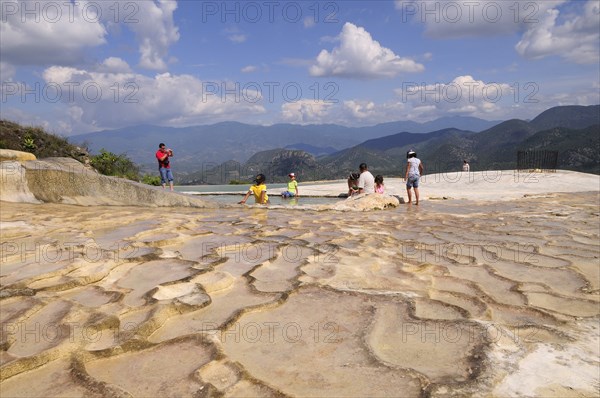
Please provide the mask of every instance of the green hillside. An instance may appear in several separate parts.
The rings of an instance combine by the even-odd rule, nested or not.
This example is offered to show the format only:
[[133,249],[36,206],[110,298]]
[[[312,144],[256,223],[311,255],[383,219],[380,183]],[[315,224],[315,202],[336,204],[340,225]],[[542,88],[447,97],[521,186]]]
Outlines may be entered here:
[[595,105],[591,106],[563,106],[555,107],[543,112],[529,123],[538,131],[546,130],[555,127],[564,127],[574,129],[583,129],[587,127],[600,124],[600,105]]
[[37,158],[60,157],[71,157],[83,163],[89,163],[89,155],[86,149],[78,146],[73,145],[64,138],[47,132],[41,127],[28,127],[4,120],[0,120],[0,149],[8,149],[33,153]]
[[594,125],[583,129],[577,130],[560,127],[542,131],[537,133],[519,145],[520,150],[555,150],[559,152],[558,167],[561,169],[572,170],[597,174],[600,174],[600,125]]

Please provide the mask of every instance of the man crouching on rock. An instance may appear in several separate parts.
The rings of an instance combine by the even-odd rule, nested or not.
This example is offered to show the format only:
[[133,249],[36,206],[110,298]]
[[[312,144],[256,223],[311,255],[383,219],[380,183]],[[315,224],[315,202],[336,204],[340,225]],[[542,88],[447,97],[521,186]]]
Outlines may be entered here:
[[174,180],[170,165],[170,161],[169,158],[173,156],[173,150],[166,148],[165,143],[160,143],[158,151],[156,153],[156,157],[158,161],[160,177],[161,177],[161,182],[163,189],[165,189],[167,180],[169,181],[170,191],[174,191],[173,184],[173,180]]

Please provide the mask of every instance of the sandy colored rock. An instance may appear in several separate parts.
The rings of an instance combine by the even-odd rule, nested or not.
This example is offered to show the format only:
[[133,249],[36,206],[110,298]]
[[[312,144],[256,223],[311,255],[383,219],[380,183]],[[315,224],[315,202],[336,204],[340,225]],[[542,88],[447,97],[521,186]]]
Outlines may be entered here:
[[196,207],[200,208],[217,206],[201,199],[182,194],[169,192],[162,189],[120,178],[101,175],[94,170],[71,158],[46,158],[42,160],[32,160],[19,162],[0,162],[3,178],[0,182],[1,200],[13,202],[38,202],[72,204],[88,206],[97,205],[125,205],[158,207],[173,206]]
[[373,306],[359,295],[339,295],[332,291],[309,288],[294,294],[280,307],[271,310],[247,314],[218,336],[227,356],[238,362],[252,374],[287,395],[313,397],[321,397],[326,390],[326,395],[350,397],[379,396],[401,391],[407,396],[419,395],[420,384],[415,374],[403,369],[392,369],[378,365],[369,349],[363,342],[372,318]]
[[[433,383],[463,383],[472,378],[476,377],[479,372],[475,356],[482,351],[487,343],[483,328],[461,322],[440,322],[425,318],[418,319],[412,318],[402,306],[388,305],[380,305],[376,313],[374,324],[366,340],[376,356],[386,363],[400,367],[414,370],[422,374]],[[438,350],[439,345],[445,345],[445,350]]]
[[36,160],[36,156],[34,154],[27,152],[12,150],[4,149],[0,149],[0,162],[7,161],[13,161],[22,162],[32,160]]
[[[345,212],[309,209],[172,207],[165,211],[139,206],[81,206],[53,203],[1,203],[0,210],[2,241],[0,256],[0,391],[9,396],[250,396],[254,397],[315,396],[439,397],[444,396],[597,396],[599,357],[599,232],[598,191],[585,193],[551,194],[522,197],[517,201],[428,200],[417,206],[403,205],[383,210]],[[513,195],[510,184],[500,183],[507,196]]]
[[204,385],[193,377],[194,372],[212,359],[213,355],[211,348],[204,345],[196,339],[182,339],[184,340],[161,345],[137,352],[132,352],[101,359],[89,361],[85,366],[87,371],[91,377],[99,381],[113,385],[133,396],[144,397],[169,397],[192,396]]
[[324,205],[316,207],[318,210],[322,210],[357,211],[361,211],[382,210],[396,207],[400,205],[400,199],[394,196],[377,194],[360,194],[339,202],[333,205]]
[[[8,397],[21,397],[25,398],[36,397],[53,397],[57,396],[74,397],[101,397],[101,394],[95,393],[77,383],[70,375],[70,360],[67,358],[55,361],[36,369],[26,374],[16,376],[6,381],[2,382],[2,395]],[[35,383],[29,381],[34,377]]]
[[2,161],[0,164],[0,201],[24,203],[40,203],[40,202],[29,189],[26,180],[26,172],[19,161]]

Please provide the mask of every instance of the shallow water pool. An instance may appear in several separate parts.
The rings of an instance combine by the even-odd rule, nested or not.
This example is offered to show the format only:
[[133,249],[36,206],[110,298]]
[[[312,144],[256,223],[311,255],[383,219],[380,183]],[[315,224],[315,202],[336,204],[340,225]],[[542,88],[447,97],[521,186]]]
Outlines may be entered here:
[[[269,200],[271,205],[297,206],[306,205],[310,205],[331,204],[345,199],[344,198],[326,197],[308,197],[290,198],[284,199],[278,195],[269,195]],[[244,195],[238,194],[210,194],[206,195],[196,195],[200,198],[223,204],[236,204],[243,199]],[[253,196],[251,197],[245,202],[249,205],[255,204]]]

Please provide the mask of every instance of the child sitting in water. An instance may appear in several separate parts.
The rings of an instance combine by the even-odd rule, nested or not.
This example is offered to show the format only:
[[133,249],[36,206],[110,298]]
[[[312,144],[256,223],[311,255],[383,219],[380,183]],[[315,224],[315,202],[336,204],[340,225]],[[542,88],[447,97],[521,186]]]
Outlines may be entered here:
[[347,180],[348,188],[348,197],[352,196],[358,192],[358,186],[357,186],[360,175],[357,173],[351,173],[348,178]]
[[375,193],[383,194],[385,193],[385,189],[383,181],[383,176],[381,175],[377,175],[374,180],[375,182]]
[[243,200],[237,203],[240,204],[245,204],[250,195],[254,193],[255,203],[260,204],[268,204],[269,202],[267,191],[267,187],[265,183],[266,177],[262,174],[258,174],[255,179],[255,184],[250,187]]
[[287,176],[289,176],[290,180],[287,185],[287,190],[283,192],[281,194],[283,198],[287,198],[298,197],[299,195],[298,188],[298,184],[296,180],[295,173],[291,173]]

